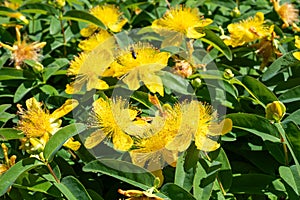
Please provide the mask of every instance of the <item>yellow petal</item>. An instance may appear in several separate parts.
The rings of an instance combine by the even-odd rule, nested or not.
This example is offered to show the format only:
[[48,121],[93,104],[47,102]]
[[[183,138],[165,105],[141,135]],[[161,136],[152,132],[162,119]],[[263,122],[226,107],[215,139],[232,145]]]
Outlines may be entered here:
[[104,81],[100,79],[98,79],[94,80],[96,79],[92,80],[94,79],[90,80],[87,83],[87,91],[89,91],[95,88],[96,89],[100,90],[104,90],[109,88],[109,85]]
[[133,141],[131,137],[123,132],[122,131],[118,131],[114,133],[112,141],[114,145],[114,148],[118,150],[125,151],[129,150],[132,146],[133,145]]
[[68,141],[64,143],[63,146],[68,148],[74,151],[76,151],[80,148],[81,144],[79,141],[74,141],[74,138],[70,138],[67,140]]
[[138,70],[136,69],[134,69],[130,71],[122,80],[128,87],[131,90],[136,90],[140,87],[140,83],[138,75]]
[[227,118],[223,120],[218,124],[219,123],[214,123],[212,122],[209,127],[210,134],[209,132],[209,134],[213,136],[223,135],[231,131],[232,129],[232,120],[228,118]]
[[84,37],[88,37],[90,36],[98,29],[97,26],[93,25],[89,25],[89,26],[80,30],[80,34]]
[[96,132],[91,133],[91,135],[87,137],[84,143],[84,144],[87,149],[91,149],[93,148],[102,142],[106,136],[106,135],[103,131],[99,129],[99,130],[94,131]]
[[61,107],[57,109],[50,115],[51,117],[51,122],[53,122],[58,119],[69,113],[71,111],[76,107],[77,107],[79,103],[78,102],[77,100],[73,99],[68,99]]
[[293,55],[296,59],[300,60],[300,52],[294,52]]
[[195,140],[195,144],[197,148],[198,149],[202,151],[208,151],[206,152],[214,151],[220,147],[220,144],[217,142],[213,140],[206,137],[207,136],[204,136],[200,137],[196,137]]
[[162,81],[160,77],[156,75],[148,74],[149,75],[145,74],[143,74],[145,75],[141,78],[144,83],[149,90],[150,92],[154,93],[158,92],[161,96],[164,96],[164,89]]

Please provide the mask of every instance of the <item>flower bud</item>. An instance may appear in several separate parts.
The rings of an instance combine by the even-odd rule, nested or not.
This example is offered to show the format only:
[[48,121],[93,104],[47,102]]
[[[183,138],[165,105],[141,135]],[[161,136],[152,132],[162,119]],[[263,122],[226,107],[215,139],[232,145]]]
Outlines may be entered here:
[[273,121],[279,122],[283,117],[285,115],[286,109],[285,105],[282,102],[278,101],[274,101],[271,103],[267,104],[266,109],[266,118],[270,120],[275,120]]
[[223,77],[227,79],[230,79],[234,77],[234,75],[232,71],[233,70],[226,68],[228,69],[225,69],[223,73]]
[[239,17],[241,14],[239,9],[237,8],[239,7],[235,7],[231,12],[230,15],[235,18]]
[[194,88],[198,88],[201,87],[202,83],[202,80],[200,78],[196,78],[192,80],[191,83]]

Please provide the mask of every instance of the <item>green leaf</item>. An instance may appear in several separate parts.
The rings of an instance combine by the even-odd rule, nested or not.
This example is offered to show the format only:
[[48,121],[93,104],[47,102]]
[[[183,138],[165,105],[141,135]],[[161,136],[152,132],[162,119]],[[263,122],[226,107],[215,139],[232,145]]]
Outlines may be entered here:
[[[25,190],[30,193],[31,192],[40,192],[58,198],[61,196],[61,192],[53,185],[53,183],[39,176],[26,172],[21,175],[18,178],[13,185],[14,188],[20,188]],[[51,175],[48,170],[47,171],[49,175]]]
[[159,191],[168,197],[172,200],[177,200],[181,199],[188,200],[197,200],[190,193],[179,186],[175,184],[171,183],[166,183]]
[[92,199],[88,193],[85,188],[79,180],[72,176],[65,176],[60,183],[54,183],[54,184],[64,195],[68,200],[92,200]]
[[56,17],[52,16],[50,22],[50,35],[53,35],[59,33],[61,31],[61,27],[60,22]]
[[211,45],[217,49],[225,55],[227,59],[231,61],[232,59],[232,53],[229,47],[224,43],[222,39],[213,32],[211,30],[205,29],[204,30],[205,36],[199,39]]
[[288,90],[278,97],[279,100],[283,103],[290,103],[295,101],[299,101],[300,99],[300,86],[297,86]]
[[281,178],[295,191],[298,196],[300,195],[300,177],[298,173],[295,165],[294,165],[290,167],[283,166],[279,167],[279,173]]
[[0,140],[6,141],[8,140],[19,139],[24,138],[24,134],[20,131],[16,129],[12,128],[0,128]]
[[49,162],[51,162],[56,153],[63,145],[68,139],[75,135],[80,133],[81,132],[86,128],[84,124],[79,123],[75,123],[70,125],[69,125],[62,128],[55,133],[50,139],[47,143],[44,149],[44,158]]
[[222,147],[221,148],[217,158],[216,157],[216,161],[218,161],[223,164],[222,165],[219,172],[218,173],[218,177],[222,185],[225,190],[229,190],[230,186],[231,188],[232,181],[232,177],[231,166],[226,154]]
[[106,29],[106,26],[96,17],[87,12],[79,10],[70,10],[64,14],[63,19],[68,20],[72,20],[84,22],[88,23],[92,23],[98,26],[103,29]]
[[270,79],[279,73],[281,72],[279,71],[285,70],[286,68],[298,66],[300,65],[299,59],[298,61],[293,55],[293,53],[296,51],[292,51],[280,57],[271,64],[264,73],[262,77],[262,81],[266,81]]
[[179,76],[166,71],[161,71],[158,73],[162,80],[164,86],[169,88],[170,89],[174,92],[187,95],[190,95],[194,93],[193,89],[188,80],[185,79]]
[[[297,158],[298,161],[300,161],[300,130],[299,128],[294,122],[290,121],[284,124],[283,124],[287,139],[291,146],[294,153]],[[300,190],[299,191],[300,193]]]
[[155,178],[151,173],[143,168],[137,166],[127,162],[118,160],[110,159],[98,159],[87,164],[83,167],[83,171],[88,172],[92,172],[96,173],[99,172],[106,175],[111,176],[125,182],[140,188],[144,190],[146,190],[152,187],[153,187],[154,182]]
[[256,97],[258,99],[263,103],[266,105],[267,104],[274,101],[277,101],[277,99],[276,95],[271,92],[265,85],[256,79],[252,77],[248,76],[244,76],[246,77],[243,77],[242,82]]
[[26,158],[22,160],[21,160],[14,165],[7,171],[3,174],[0,177],[0,196],[4,195],[7,191],[21,174],[27,171],[35,168],[45,164],[34,158]]
[[[265,118],[258,115],[253,114],[241,113],[233,113],[226,116],[229,118],[233,121],[233,128],[235,129],[239,129],[247,131],[260,137],[265,141],[280,142],[280,139],[278,130],[271,124],[270,124],[269,120],[265,119]],[[234,129],[233,132],[237,132]]]
[[263,174],[257,174],[251,173],[253,174],[237,174],[233,176],[233,180],[232,185],[229,192],[234,193],[254,194],[264,194],[264,190],[265,191],[271,186],[273,181],[276,179],[275,177]]
[[213,184],[213,182],[203,187],[200,186],[201,182],[207,175],[207,173],[203,166],[198,162],[197,165],[195,176],[193,182],[193,193],[197,200],[209,200],[210,197],[212,192],[214,182]]
[[26,81],[22,83],[21,83],[19,87],[17,89],[14,96],[14,101],[13,99],[14,103],[15,103],[19,101],[29,92],[33,89],[34,89],[35,82],[30,81]]
[[47,15],[45,14],[50,14],[58,16],[59,14],[59,13],[58,9],[57,9],[52,6],[48,4],[36,3],[28,3],[30,4],[26,4],[20,7],[19,10],[23,12],[30,13],[38,14],[42,14]]
[[31,79],[33,78],[32,73],[31,75],[28,71],[20,70],[13,68],[8,68],[4,67],[0,69],[0,81],[7,80],[16,80]]
[[300,125],[300,109],[297,110],[289,115],[289,116],[285,118],[283,122],[293,121],[295,123],[299,125]]
[[56,88],[50,85],[42,85],[39,89],[44,92],[44,93],[49,95],[52,96],[58,96],[59,94],[59,93],[56,89]]

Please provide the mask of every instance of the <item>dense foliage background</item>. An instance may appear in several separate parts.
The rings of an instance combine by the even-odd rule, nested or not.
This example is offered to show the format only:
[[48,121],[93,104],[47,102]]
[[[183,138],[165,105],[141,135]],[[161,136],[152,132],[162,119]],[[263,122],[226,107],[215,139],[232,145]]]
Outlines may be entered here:
[[[294,6],[290,11],[288,7],[274,8],[275,1],[263,0],[220,1],[216,0],[176,0],[172,1],[158,0],[139,1],[135,0],[118,1],[76,0],[56,1],[30,0],[20,1],[16,0],[0,4],[0,39],[1,43],[0,54],[0,141],[2,145],[0,152],[0,194],[2,199],[106,199],[152,199],[256,199],[299,199],[300,193],[300,85],[300,62],[297,58],[297,38],[299,34],[297,27],[299,19],[298,15],[286,24],[280,14],[287,10],[290,14],[300,8],[299,1],[280,1],[279,5],[286,3]],[[104,77],[110,88],[102,90],[83,91],[76,94],[68,94],[65,87],[75,79],[67,74],[70,63],[82,50],[77,45],[85,38],[79,32],[89,24],[93,24],[112,33],[106,24],[88,12],[93,6],[112,4],[118,6],[127,22],[115,35],[120,45],[124,47],[136,42],[149,41],[156,44],[164,41],[150,27],[154,20],[162,18],[167,11],[179,5],[199,9],[204,19],[213,19],[212,23],[197,30],[205,35],[193,40],[195,56],[201,66],[191,66],[191,72],[182,68],[172,70],[175,55],[190,50],[187,44],[178,47],[170,46],[159,49],[163,52],[169,52],[171,56],[168,63],[169,69],[161,71],[159,75],[163,82],[164,96],[156,94],[161,104],[168,103],[172,105],[183,98],[196,97],[199,101],[212,104],[219,113],[219,118],[230,118],[233,125],[230,132],[217,139],[222,147],[210,152],[202,151],[192,142],[188,149],[179,155],[176,166],[165,165],[159,180],[148,170],[120,158],[129,158],[128,153],[121,153],[109,147],[110,158],[101,155],[100,161],[84,145],[85,136],[91,133],[85,122],[94,100],[100,97],[109,98],[114,94],[115,89],[120,87],[127,91],[117,77]],[[69,99],[77,99],[80,103],[73,111],[69,110],[59,117],[63,120],[61,125],[38,154],[20,146],[25,134],[17,128],[20,124],[20,116],[26,107],[26,100],[33,98],[45,105],[41,108],[52,113],[63,105]],[[264,14],[264,23],[273,28],[266,37],[261,37],[259,30],[248,29],[255,39],[249,41],[245,35],[242,39],[242,30],[234,29],[241,37],[243,44],[233,45],[224,41],[232,34],[228,25],[253,19],[259,11]],[[25,59],[19,64],[13,54],[14,50],[2,44],[12,45],[17,43],[21,41],[40,43],[34,49],[41,49],[37,59]],[[160,107],[148,98],[149,89],[144,86],[131,93],[132,105],[139,108],[144,113],[151,113],[152,109],[156,110]],[[71,138],[82,143],[79,149],[63,146],[68,139]],[[134,191],[120,194],[117,189]],[[131,173],[123,169],[132,169]],[[33,145],[32,140],[28,144]]]

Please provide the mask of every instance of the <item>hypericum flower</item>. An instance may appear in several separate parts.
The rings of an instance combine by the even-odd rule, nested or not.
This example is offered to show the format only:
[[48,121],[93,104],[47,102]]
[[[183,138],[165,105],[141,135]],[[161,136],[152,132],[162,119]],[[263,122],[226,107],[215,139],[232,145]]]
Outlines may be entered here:
[[150,171],[154,171],[162,169],[166,164],[166,163],[170,165],[175,167],[177,159],[178,154],[178,150],[170,150],[165,147],[169,142],[171,142],[176,135],[180,123],[172,111],[173,110],[169,110],[167,115],[165,117],[159,116],[154,117],[152,121],[150,126],[144,132],[137,135],[138,138],[135,143],[136,149],[130,150],[130,155],[133,163],[139,166],[147,168]]
[[183,103],[177,104],[174,107],[174,111],[176,112],[177,118],[180,118],[181,124],[176,136],[173,140],[166,145],[166,149],[172,150],[183,151],[187,149],[194,139],[197,149],[204,151],[213,151],[219,148],[220,144],[213,137],[218,136],[225,134],[231,130],[232,126],[232,120],[228,119],[223,120],[219,125],[215,122],[217,114],[213,113],[212,107],[206,104],[202,104],[201,102],[193,100],[194,101],[188,102],[184,101]]
[[298,16],[299,10],[295,8],[295,6],[294,5],[289,3],[285,3],[281,5],[279,4],[280,0],[271,0],[271,1],[273,4],[275,10],[284,23],[282,26],[284,28],[288,27],[291,25],[294,27],[292,28],[300,29],[296,26],[295,22],[297,22],[299,21],[299,17]]
[[90,51],[94,49],[99,45],[106,41],[107,39],[111,39],[112,37],[112,35],[106,31],[104,30],[100,30],[98,33],[94,34],[87,39],[80,41],[79,45],[78,45],[80,49],[84,50],[85,51]]
[[42,42],[38,43],[39,42],[27,43],[25,40],[21,41],[21,37],[20,30],[22,26],[17,25],[15,28],[16,30],[16,36],[17,40],[15,44],[12,46],[10,46],[1,42],[0,43],[0,47],[3,47],[11,51],[12,55],[12,59],[14,62],[15,66],[17,69],[21,69],[21,66],[25,60],[31,60],[38,61],[39,55],[39,53],[38,53],[46,44],[46,42]]
[[76,93],[80,91],[85,84],[86,86],[86,90],[89,91],[93,89],[97,89],[101,90],[106,89],[109,87],[105,81],[101,80],[103,73],[109,66],[113,61],[114,57],[113,56],[112,50],[114,46],[115,42],[113,37],[110,37],[102,42],[102,43],[97,45],[92,51],[88,52],[84,52],[80,54],[72,60],[69,68],[66,74],[70,76],[75,76],[74,80],[66,86],[66,93],[71,94]]
[[[123,26],[127,23],[127,19],[123,17],[121,11],[120,13],[119,8],[114,5],[108,4],[109,5],[97,6],[95,7],[90,10],[90,13],[96,17],[109,29],[114,32],[119,32],[121,31]],[[97,29],[99,28],[95,25],[92,24],[87,27],[81,30],[80,32],[82,36],[87,37],[91,36]]]
[[[19,106],[20,114],[20,119],[18,123],[17,129],[21,130],[24,134],[25,138],[21,139],[21,144],[20,148],[27,151],[29,153],[38,153],[43,150],[50,137],[56,133],[59,129],[63,120],[59,119],[71,111],[78,105],[78,101],[73,99],[68,99],[61,107],[57,109],[51,114],[46,108],[42,109],[42,103],[38,102],[34,97],[27,100],[26,99],[26,103],[27,111],[22,109]],[[69,139],[64,145],[73,146],[72,150],[78,150],[80,146],[80,142]]]
[[123,191],[125,190],[118,189],[118,193],[119,193],[127,197],[131,197],[125,200],[148,200],[146,199],[153,200],[163,200],[163,199],[150,192],[146,191],[134,190],[129,190]]
[[11,167],[15,164],[16,159],[16,155],[12,155],[9,159],[8,154],[8,148],[3,142],[1,145],[3,151],[4,159],[5,160],[4,164],[0,164],[0,175],[4,173]]
[[137,90],[141,86],[140,82],[142,81],[150,91],[154,93],[157,92],[162,96],[164,95],[164,90],[162,81],[160,77],[156,73],[166,67],[168,60],[171,54],[167,52],[161,52],[153,47],[147,43],[138,43],[123,51],[120,54],[110,66],[110,68],[104,72],[105,76],[121,77],[124,83],[127,84],[130,90]]
[[14,10],[18,9],[20,7],[20,3],[14,1],[14,2],[7,1],[5,0],[3,3],[4,6]]
[[251,17],[238,23],[229,24],[227,28],[230,33],[230,38],[224,40],[225,44],[230,45],[233,47],[241,46],[245,44],[265,37],[270,35],[272,33],[273,29],[272,29],[268,26],[264,24],[264,14],[260,12],[257,12],[254,18]]
[[[295,45],[299,50],[300,48],[300,40],[299,36],[295,36]],[[296,59],[300,60],[300,52],[298,51],[299,52],[294,52],[293,55]]]
[[93,148],[101,142],[106,138],[111,139],[115,149],[123,151],[129,150],[133,144],[133,139],[128,135],[126,131],[128,127],[130,127],[137,114],[137,111],[130,109],[128,105],[125,100],[120,98],[112,100],[104,100],[103,98],[99,98],[98,100],[93,103],[92,127],[99,128],[94,132],[86,139],[85,144],[86,148]]
[[185,36],[188,38],[193,38],[195,39],[203,37],[206,34],[201,32],[201,28],[202,28],[214,22],[210,19],[203,19],[203,18],[197,8],[191,8],[180,6],[181,7],[172,8],[164,14],[164,16],[160,19],[155,20],[152,24],[152,28],[157,32],[163,36],[168,38],[164,41],[165,45],[161,46],[172,45],[176,45],[176,43],[180,44],[182,40],[183,36]]

